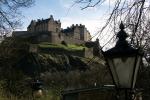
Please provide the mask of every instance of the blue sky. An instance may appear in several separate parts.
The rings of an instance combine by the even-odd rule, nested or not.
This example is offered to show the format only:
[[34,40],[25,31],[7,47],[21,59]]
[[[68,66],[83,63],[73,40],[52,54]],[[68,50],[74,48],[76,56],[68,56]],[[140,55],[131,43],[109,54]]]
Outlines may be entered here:
[[45,19],[49,17],[51,15],[53,15],[54,19],[58,20],[59,18],[62,24],[62,28],[66,28],[67,26],[71,26],[73,24],[84,24],[91,33],[92,34],[96,33],[102,25],[103,25],[106,18],[104,17],[106,13],[106,11],[109,11],[105,9],[109,7],[108,6],[106,2],[104,5],[95,7],[93,8],[88,8],[84,10],[81,10],[81,7],[84,5],[79,5],[77,4],[72,7],[70,7],[74,4],[73,0],[35,0],[35,4],[31,7],[29,8],[23,9],[23,14],[24,16],[22,20],[23,24],[22,30],[26,30],[26,28],[29,24],[32,19],[34,19],[35,20],[44,18]]

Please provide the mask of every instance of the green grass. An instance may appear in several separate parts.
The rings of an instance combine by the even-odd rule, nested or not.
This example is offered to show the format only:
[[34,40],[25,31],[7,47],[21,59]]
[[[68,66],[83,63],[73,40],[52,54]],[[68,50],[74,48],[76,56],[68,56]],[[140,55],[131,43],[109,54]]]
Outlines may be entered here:
[[55,44],[44,42],[41,43],[37,45],[41,48],[54,48],[58,49],[56,48],[60,49],[64,49],[70,51],[78,51],[79,50],[80,51],[84,49],[85,48],[87,47],[77,45],[69,44],[67,46],[60,44]]
[[34,98],[34,99],[30,96],[22,97],[18,98],[17,96],[9,95],[9,97],[3,96],[2,95],[0,92],[0,100],[60,100],[60,96],[59,96],[55,94],[50,90],[47,90],[47,92],[43,94],[43,96],[39,98]]

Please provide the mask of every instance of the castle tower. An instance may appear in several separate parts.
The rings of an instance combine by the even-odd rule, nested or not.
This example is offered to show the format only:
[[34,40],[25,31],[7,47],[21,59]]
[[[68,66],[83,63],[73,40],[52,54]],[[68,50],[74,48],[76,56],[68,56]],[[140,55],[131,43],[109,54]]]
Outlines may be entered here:
[[89,32],[85,26],[86,25],[79,24],[81,25],[78,25],[76,24],[74,32],[74,38],[75,38],[85,41],[89,41],[91,37],[91,36]]
[[51,32],[51,42],[54,43],[60,43],[61,41],[60,35],[61,29],[61,24],[60,20],[54,20],[53,16],[51,14],[50,17],[48,20],[48,31]]
[[50,15],[50,17],[48,21],[48,31],[55,32],[59,33],[61,29],[61,23],[59,19],[58,21],[54,20],[54,19],[52,15]]
[[37,21],[33,20],[31,22],[27,29],[28,31],[33,32],[41,32],[45,31],[54,32],[58,32],[56,33],[60,32],[61,28],[61,24],[60,20],[56,21],[58,20],[54,20],[53,16],[51,14],[49,18],[44,20],[42,19],[43,20],[38,19]]
[[35,31],[36,21],[34,20],[32,20],[30,24],[27,28],[27,31],[34,32]]
[[77,23],[74,27],[74,31],[73,35],[74,33],[74,38],[79,40],[81,36],[80,37],[80,33],[81,33],[78,25]]

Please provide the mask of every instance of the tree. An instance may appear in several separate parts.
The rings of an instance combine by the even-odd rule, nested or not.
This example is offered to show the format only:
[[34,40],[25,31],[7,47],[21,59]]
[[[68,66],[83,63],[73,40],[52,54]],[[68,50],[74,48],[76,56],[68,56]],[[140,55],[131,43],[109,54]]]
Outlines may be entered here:
[[[83,10],[90,7],[93,7],[104,4],[104,3],[108,3],[110,4],[109,8],[112,8],[110,12],[111,12],[105,24],[101,29],[95,36],[99,37],[101,41],[104,37],[103,38],[101,34],[105,34],[105,36],[109,36],[110,33],[113,33],[112,38],[106,42],[106,43],[104,46],[110,43],[110,41],[114,40],[114,38],[116,34],[118,31],[118,24],[122,21],[124,23],[128,33],[129,33],[129,37],[131,45],[142,48],[145,52],[144,56],[145,60],[149,65],[150,63],[150,53],[149,51],[150,47],[149,42],[150,44],[149,38],[150,40],[150,33],[149,35],[150,29],[150,4],[149,0],[75,0],[75,3],[83,4],[81,9]],[[109,27],[110,32],[104,33],[102,32],[106,32],[103,30],[107,30]]]
[[[150,69],[150,28],[150,2],[149,0],[77,0],[74,2],[81,4],[83,3],[83,5],[81,9],[83,10],[89,7],[93,7],[104,4],[106,2],[111,2],[113,1],[113,5],[109,5],[112,6],[109,8],[112,8],[110,12],[111,12],[105,24],[102,28],[95,36],[97,36],[101,39],[100,40],[103,38],[101,34],[105,34],[105,36],[111,36],[106,33],[109,33],[110,35],[110,32],[104,33],[102,32],[106,32],[103,30],[111,29],[111,33],[113,33],[112,38],[106,42],[106,43],[104,46],[110,43],[114,40],[114,37],[118,31],[118,23],[119,25],[122,20],[124,24],[127,30],[126,30],[129,34],[129,41],[131,45],[138,48],[139,46],[143,51],[144,49],[144,58],[143,62],[147,67],[141,67],[139,71],[139,76],[137,80],[137,86],[138,88],[142,88],[145,89],[141,92],[143,92],[143,97],[145,100],[149,100],[150,97],[149,96],[150,91],[149,90],[149,85],[150,79],[149,81]],[[141,65],[143,66],[143,64]]]
[[24,8],[29,7],[34,3],[34,0],[0,0],[0,36],[4,36],[8,34],[8,32],[9,34],[11,30],[18,28],[21,24],[21,23],[20,19],[22,15],[21,14],[20,8]]

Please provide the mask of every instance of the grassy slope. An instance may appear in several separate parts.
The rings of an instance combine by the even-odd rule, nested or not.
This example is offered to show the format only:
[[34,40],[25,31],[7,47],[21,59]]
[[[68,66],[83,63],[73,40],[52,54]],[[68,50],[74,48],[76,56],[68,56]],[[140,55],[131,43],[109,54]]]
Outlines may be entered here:
[[81,51],[85,48],[87,47],[83,46],[69,44],[67,46],[60,44],[53,44],[45,42],[43,42],[37,45],[41,48],[54,48],[63,49],[69,51],[76,51],[80,50]]

